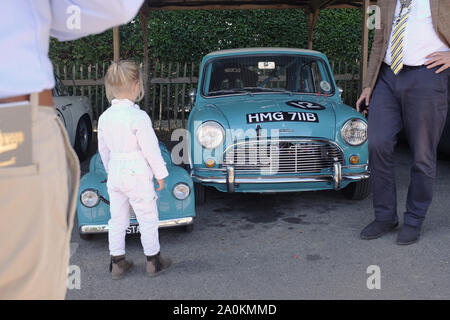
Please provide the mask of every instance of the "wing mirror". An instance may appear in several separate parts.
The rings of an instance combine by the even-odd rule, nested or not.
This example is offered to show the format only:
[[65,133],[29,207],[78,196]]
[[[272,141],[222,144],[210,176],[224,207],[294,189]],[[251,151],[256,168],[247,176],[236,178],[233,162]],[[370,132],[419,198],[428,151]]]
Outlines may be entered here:
[[191,110],[194,106],[195,102],[197,93],[197,89],[195,88],[191,88],[189,92],[190,104]]
[[339,96],[342,98],[342,94],[344,90],[340,87],[338,87]]

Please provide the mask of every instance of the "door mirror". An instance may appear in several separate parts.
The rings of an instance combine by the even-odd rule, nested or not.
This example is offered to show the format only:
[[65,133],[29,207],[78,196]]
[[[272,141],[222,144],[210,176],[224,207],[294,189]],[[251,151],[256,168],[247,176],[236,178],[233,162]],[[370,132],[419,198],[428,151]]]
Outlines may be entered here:
[[339,96],[342,98],[342,94],[344,90],[340,87],[338,87]]
[[191,88],[189,92],[190,104],[191,110],[194,106],[195,102],[197,93],[197,89],[195,88]]

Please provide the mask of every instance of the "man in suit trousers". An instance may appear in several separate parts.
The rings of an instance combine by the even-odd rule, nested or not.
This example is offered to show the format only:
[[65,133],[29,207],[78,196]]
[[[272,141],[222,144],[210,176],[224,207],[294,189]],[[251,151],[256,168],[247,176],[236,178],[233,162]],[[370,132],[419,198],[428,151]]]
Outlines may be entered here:
[[404,245],[413,243],[418,241],[423,223],[433,195],[433,185],[436,173],[436,161],[437,147],[445,123],[447,112],[448,85],[450,69],[450,0],[378,0],[381,14],[381,28],[375,31],[367,78],[363,84],[363,91],[357,103],[357,110],[361,111],[370,104],[368,137],[369,141],[369,163],[371,172],[375,220],[362,230],[361,239],[376,239],[398,226],[395,177],[393,153],[399,132],[404,128],[413,157],[413,161],[403,225],[397,236],[397,243]]

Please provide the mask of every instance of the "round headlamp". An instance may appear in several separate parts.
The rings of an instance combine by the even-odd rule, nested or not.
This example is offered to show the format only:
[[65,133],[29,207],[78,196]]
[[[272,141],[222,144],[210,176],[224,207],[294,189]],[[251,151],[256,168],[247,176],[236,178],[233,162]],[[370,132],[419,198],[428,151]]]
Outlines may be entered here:
[[190,193],[190,189],[188,185],[184,183],[180,183],[176,185],[175,186],[173,189],[173,196],[179,200],[184,200],[188,197]]
[[351,119],[346,122],[343,126],[341,130],[341,135],[343,140],[348,144],[353,146],[357,146],[363,144],[367,139],[367,123],[360,119]]
[[223,127],[218,123],[214,121],[206,121],[199,126],[196,132],[197,139],[201,145],[205,148],[209,149],[213,149],[221,145],[224,140],[225,133]]
[[85,190],[81,193],[80,200],[83,205],[89,208],[91,208],[97,206],[100,200],[100,198],[97,191],[92,189],[89,189]]

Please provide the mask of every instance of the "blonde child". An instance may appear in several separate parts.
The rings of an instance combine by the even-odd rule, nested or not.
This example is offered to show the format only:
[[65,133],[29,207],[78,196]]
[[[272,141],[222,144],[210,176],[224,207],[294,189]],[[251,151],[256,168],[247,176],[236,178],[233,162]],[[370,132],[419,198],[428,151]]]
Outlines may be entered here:
[[129,222],[130,203],[133,208],[140,227],[141,241],[147,260],[146,270],[148,275],[154,276],[167,269],[172,263],[170,259],[163,259],[160,255],[160,247],[158,235],[158,220],[157,197],[152,179],[155,177],[159,186],[156,191],[162,190],[164,186],[164,179],[168,174],[149,116],[136,105],[135,101],[142,99],[144,93],[142,79],[139,68],[131,61],[118,61],[111,64],[105,77],[105,86],[107,98],[111,102],[111,106],[100,116],[98,124],[98,147],[100,155],[108,176],[107,185],[110,201],[111,218],[109,222],[109,247],[111,258],[110,270],[113,279],[120,279],[133,266],[133,262],[125,260],[125,237]]

